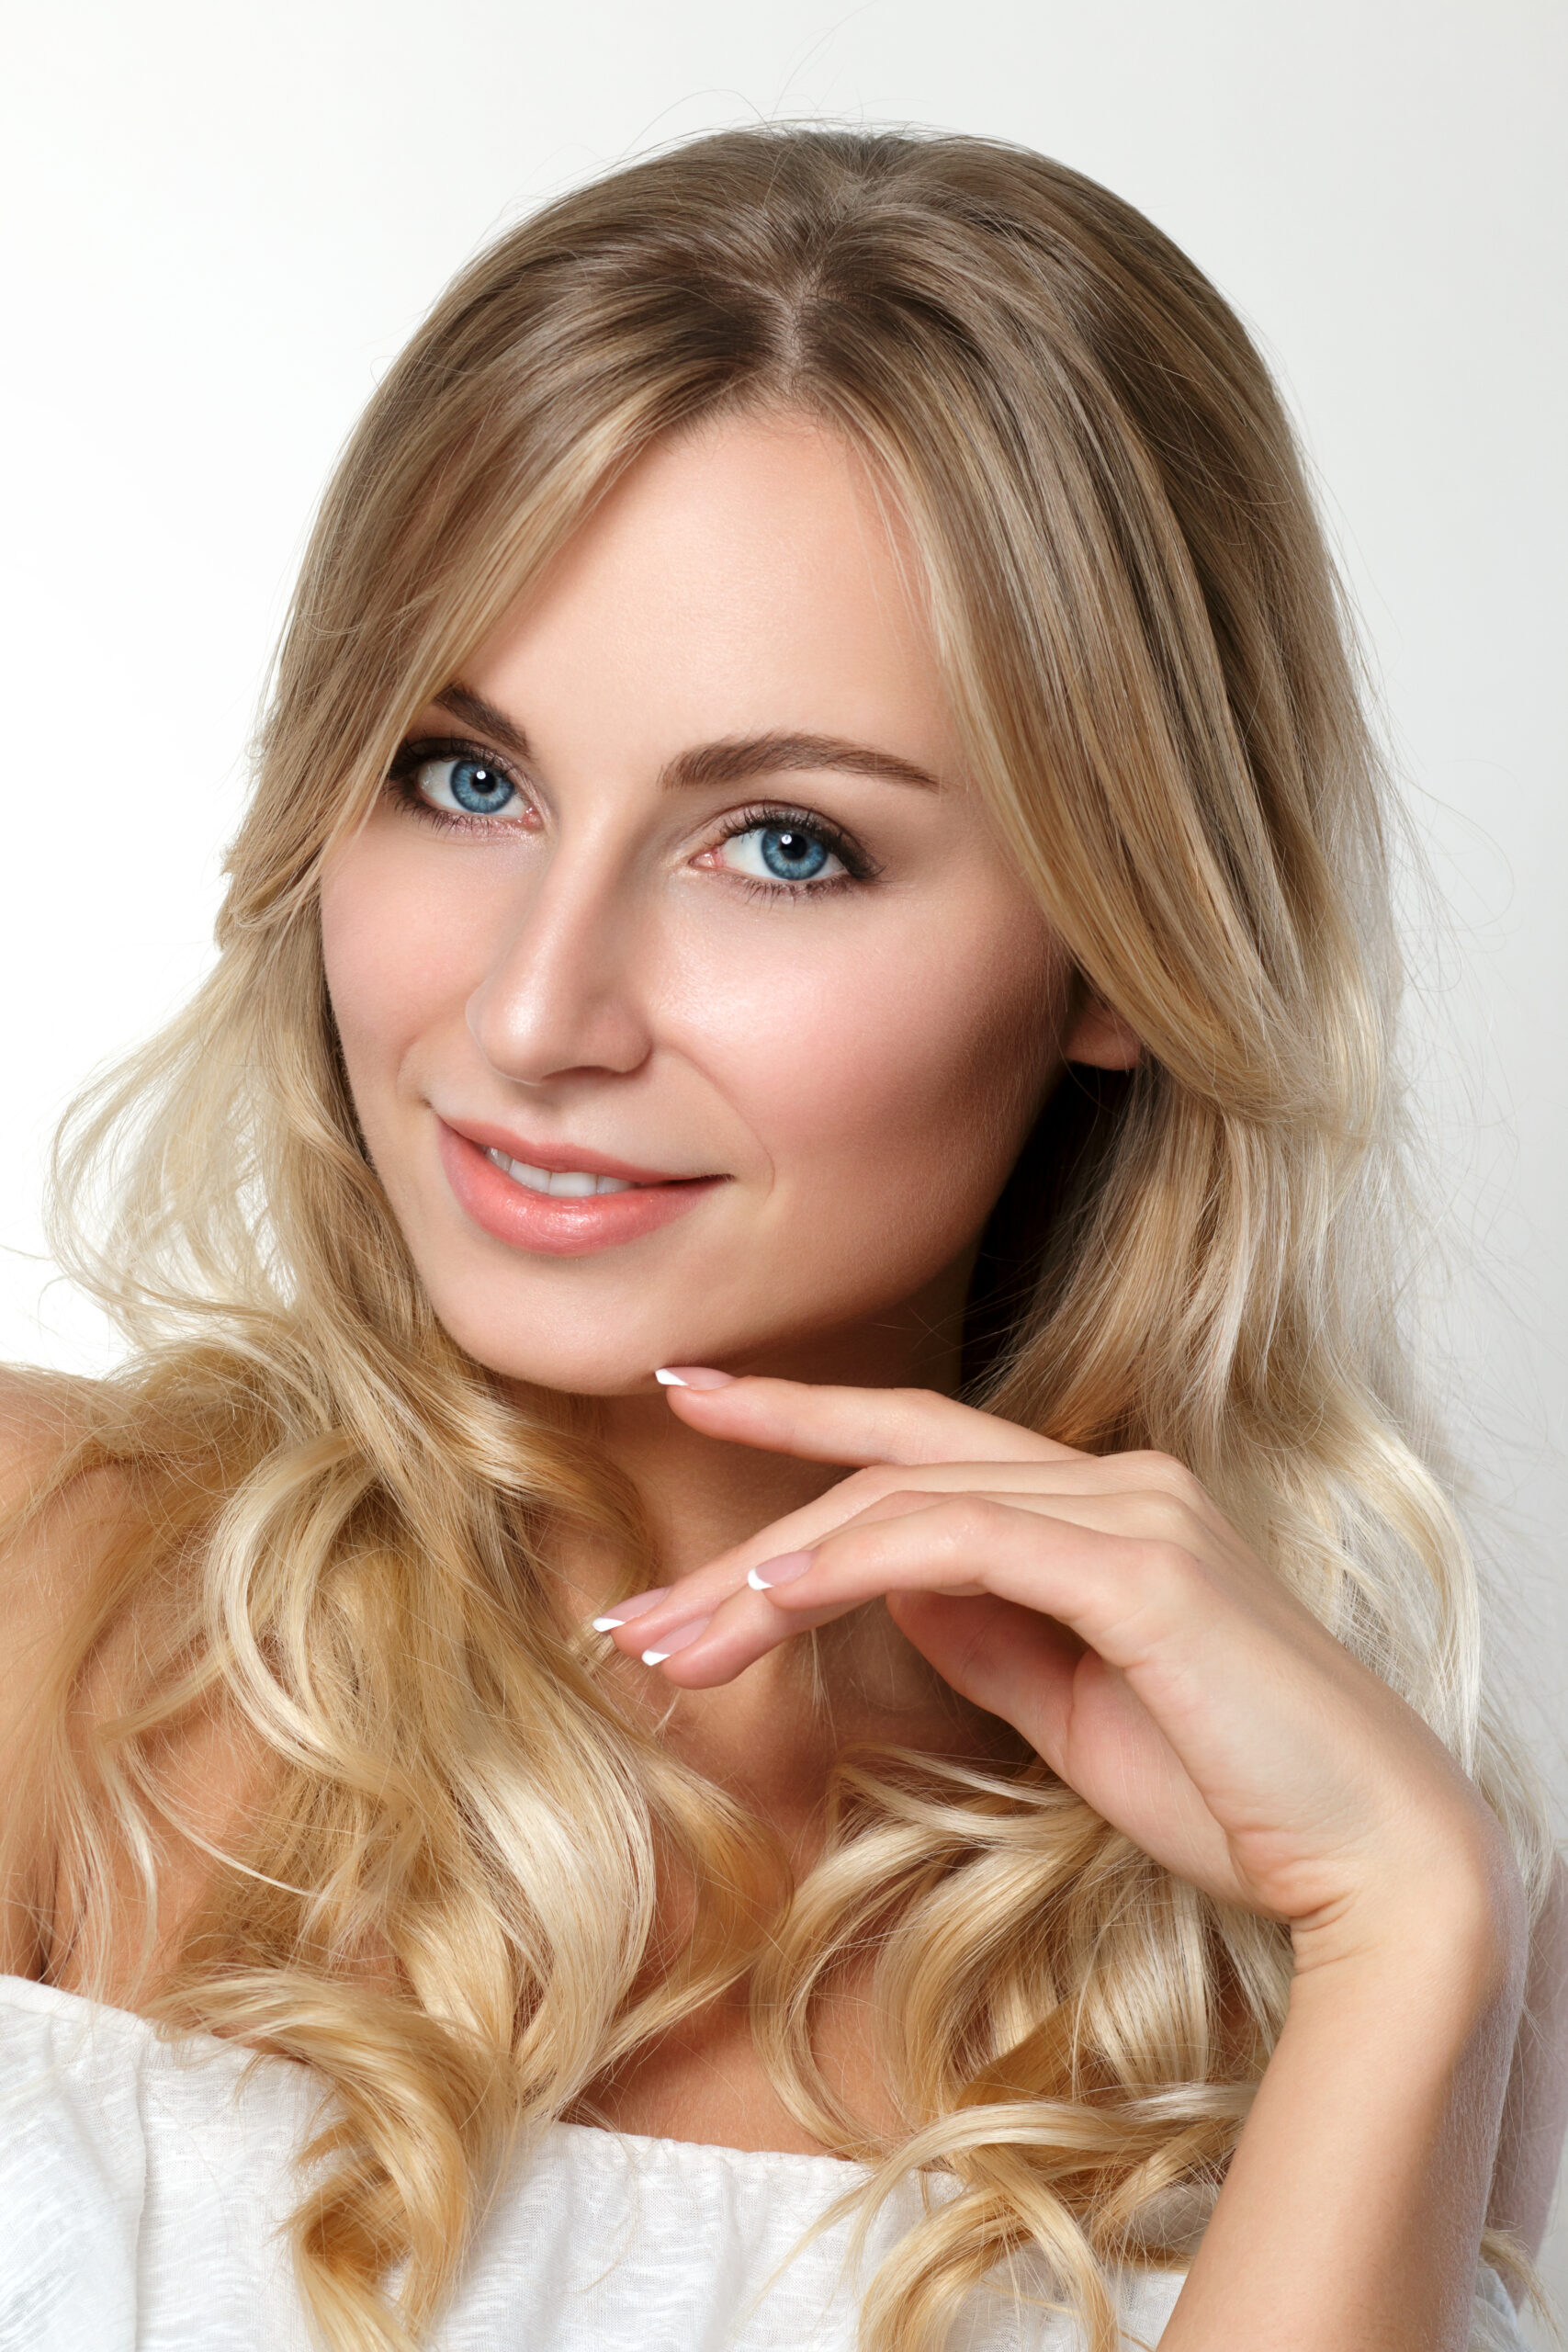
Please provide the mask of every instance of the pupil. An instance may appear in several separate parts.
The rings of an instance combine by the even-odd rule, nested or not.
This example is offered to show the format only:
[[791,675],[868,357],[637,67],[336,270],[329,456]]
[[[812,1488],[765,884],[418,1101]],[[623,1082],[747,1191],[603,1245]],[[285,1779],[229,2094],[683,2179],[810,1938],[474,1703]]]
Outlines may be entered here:
[[511,788],[506,780],[478,761],[455,762],[451,775],[451,790],[459,806],[472,813],[490,813],[503,803]]
[[762,831],[761,846],[764,865],[779,878],[794,880],[807,878],[819,871],[826,863],[829,853],[822,842],[811,835],[795,829],[769,828]]

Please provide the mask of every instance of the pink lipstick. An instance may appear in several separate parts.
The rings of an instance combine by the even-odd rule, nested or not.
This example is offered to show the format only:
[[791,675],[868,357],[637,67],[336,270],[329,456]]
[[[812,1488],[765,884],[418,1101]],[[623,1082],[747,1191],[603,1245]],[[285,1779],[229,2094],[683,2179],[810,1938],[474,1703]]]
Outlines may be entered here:
[[545,1255],[581,1255],[642,1238],[683,1215],[727,1179],[722,1175],[669,1176],[582,1147],[536,1144],[483,1123],[464,1121],[460,1128],[438,1117],[438,1145],[445,1172],[459,1205],[485,1232],[514,1248]]

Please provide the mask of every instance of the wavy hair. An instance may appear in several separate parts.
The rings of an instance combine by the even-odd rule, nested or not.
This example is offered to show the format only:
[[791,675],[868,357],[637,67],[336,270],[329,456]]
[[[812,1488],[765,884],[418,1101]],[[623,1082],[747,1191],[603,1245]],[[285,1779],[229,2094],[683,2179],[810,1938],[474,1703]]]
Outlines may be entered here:
[[[209,979],[173,1026],[76,1106],[59,1148],[60,1255],[132,1343],[35,1501],[111,1463],[130,1499],[39,1713],[38,1780],[61,1865],[55,1932],[84,1983],[105,1983],[130,1856],[151,1952],[161,1857],[180,1819],[160,1764],[169,1731],[204,1707],[236,1710],[270,1760],[269,1793],[150,2002],[171,2030],[202,2028],[310,2062],[335,2092],[293,2231],[302,2292],[334,2352],[390,2352],[428,2335],[502,2168],[622,2058],[726,1990],[748,1983],[758,2046],[787,2107],[829,2149],[871,2163],[870,2204],[917,2164],[954,2180],[878,2268],[863,2311],[863,2352],[921,2352],[997,2262],[1039,2258],[1099,2352],[1116,2343],[1108,2265],[1184,2261],[1283,2022],[1289,1935],[1173,1879],[1032,1758],[986,1770],[865,1747],[839,1758],[825,1852],[797,1886],[763,1828],[637,1725],[597,1650],[563,1633],[551,1608],[551,1532],[570,1521],[614,1548],[629,1593],[657,1571],[637,1498],[564,1397],[510,1396],[438,1326],[357,1133],[323,979],[316,888],[322,855],[370,805],[404,729],[638,455],[659,438],[743,404],[808,412],[852,439],[908,518],[969,765],[1012,854],[1082,978],[1146,1044],[1131,1076],[1063,1083],[987,1227],[966,1334],[966,1395],[1076,1447],[1155,1447],[1186,1461],[1281,1577],[1435,1729],[1506,1821],[1538,1904],[1550,1850],[1530,1781],[1485,1697],[1477,1583],[1400,1342],[1403,1138],[1388,819],[1344,610],[1288,420],[1248,334],[1194,265],[1125,202],[1034,153],[979,139],[773,127],[702,138],[554,201],[465,268],[378,390],[326,492],[282,645]],[[829,2087],[813,2053],[821,1996],[869,1952],[898,2131],[875,2133]],[[131,1619],[140,1682],[85,1747],[63,1729],[84,1675]],[[1518,2249],[1489,2233],[1490,2258],[1526,2277]]]

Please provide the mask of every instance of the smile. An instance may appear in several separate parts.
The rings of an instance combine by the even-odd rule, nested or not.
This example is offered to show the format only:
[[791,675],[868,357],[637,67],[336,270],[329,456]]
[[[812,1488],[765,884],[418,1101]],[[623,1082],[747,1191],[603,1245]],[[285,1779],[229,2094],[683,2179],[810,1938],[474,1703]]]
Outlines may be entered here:
[[550,1171],[511,1158],[492,1148],[485,1156],[513,1181],[534,1192],[557,1197],[581,1198],[637,1189],[628,1180],[576,1170]]
[[452,1196],[468,1220],[494,1240],[525,1254],[558,1258],[585,1256],[648,1238],[686,1216],[728,1182],[724,1176],[661,1177],[646,1170],[636,1176],[615,1175],[590,1169],[549,1170],[511,1155],[497,1143],[456,1130],[438,1117],[435,1133],[439,1156]]

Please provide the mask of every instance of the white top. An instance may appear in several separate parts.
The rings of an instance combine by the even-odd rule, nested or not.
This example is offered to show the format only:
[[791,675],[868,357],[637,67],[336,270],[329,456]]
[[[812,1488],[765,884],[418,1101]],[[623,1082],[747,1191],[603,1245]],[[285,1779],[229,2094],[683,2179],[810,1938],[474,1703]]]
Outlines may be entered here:
[[[166,2044],[145,2019],[51,1987],[0,1975],[0,2352],[310,2352],[282,2224],[301,2193],[289,2162],[319,2109],[325,2087],[307,2067],[282,2059],[253,2062],[239,2046],[207,2035]],[[867,2168],[826,2156],[757,2153],[558,2123],[493,2208],[434,2346],[452,2352],[854,2352],[859,2293],[843,2268],[852,2214],[785,2263],[801,2232]],[[981,2290],[952,2339],[951,2352],[1081,2352],[1081,2334],[1065,2318]],[[1118,2284],[1125,2335],[1156,2344],[1181,2288],[1179,2274],[1125,2272]],[[1479,2352],[1524,2352],[1502,2284],[1482,2269],[1472,2341]],[[862,2280],[920,2212],[919,2188],[911,2180],[885,2206],[870,2238]],[[953,2183],[935,2175],[932,2194],[953,2194]]]

